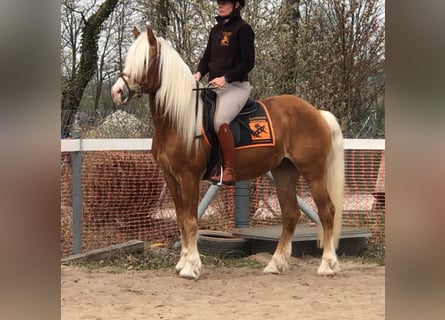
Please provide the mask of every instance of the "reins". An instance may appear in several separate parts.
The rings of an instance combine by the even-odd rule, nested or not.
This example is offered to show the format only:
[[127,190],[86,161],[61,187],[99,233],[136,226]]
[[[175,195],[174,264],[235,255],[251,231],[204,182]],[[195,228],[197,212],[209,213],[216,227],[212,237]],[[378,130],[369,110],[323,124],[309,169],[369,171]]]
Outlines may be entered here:
[[199,105],[198,100],[199,102],[199,92],[200,88],[199,85],[199,81],[196,81],[196,87],[197,88],[193,89],[196,93],[195,106],[195,116],[197,119],[198,115],[198,109]]
[[198,113],[198,109],[199,93],[200,91],[204,91],[216,89],[215,87],[210,87],[210,83],[207,87],[200,87],[200,85],[199,81],[196,81],[196,88],[191,89],[196,92],[195,107],[195,116],[197,119]]

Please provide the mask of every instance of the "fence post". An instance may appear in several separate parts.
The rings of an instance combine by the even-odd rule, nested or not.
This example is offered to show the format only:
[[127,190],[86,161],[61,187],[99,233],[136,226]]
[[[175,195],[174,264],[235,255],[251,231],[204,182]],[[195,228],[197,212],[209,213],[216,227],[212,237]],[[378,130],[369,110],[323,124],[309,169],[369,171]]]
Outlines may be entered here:
[[249,200],[250,190],[249,181],[239,181],[235,183],[235,192],[234,190],[235,196],[234,202],[235,212],[235,228],[244,228],[249,227]]
[[82,249],[82,155],[81,150],[72,152],[73,188],[72,186],[73,192],[72,196],[73,204],[73,223],[72,227],[73,243],[73,254],[77,254],[81,253]]

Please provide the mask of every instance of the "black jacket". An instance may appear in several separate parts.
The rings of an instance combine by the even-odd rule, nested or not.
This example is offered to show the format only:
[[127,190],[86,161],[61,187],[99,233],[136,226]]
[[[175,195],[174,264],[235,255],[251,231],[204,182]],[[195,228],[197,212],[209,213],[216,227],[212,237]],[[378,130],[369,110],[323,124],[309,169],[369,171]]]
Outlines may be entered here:
[[197,69],[203,76],[209,73],[209,81],[217,77],[225,76],[227,82],[238,81],[247,81],[249,72],[253,69],[255,60],[254,33],[252,29],[240,16],[234,15],[225,24],[222,18],[216,17],[218,24],[211,29],[206,49]]

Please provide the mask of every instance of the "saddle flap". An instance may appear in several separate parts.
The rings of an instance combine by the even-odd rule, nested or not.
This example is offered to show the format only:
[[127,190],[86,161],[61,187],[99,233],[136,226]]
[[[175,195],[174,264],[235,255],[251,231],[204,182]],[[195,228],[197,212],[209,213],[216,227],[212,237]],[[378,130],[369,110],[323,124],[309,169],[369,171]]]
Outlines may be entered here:
[[244,115],[248,114],[253,113],[258,110],[258,105],[253,99],[249,97],[246,103],[239,113],[240,115]]
[[[254,147],[275,146],[275,140],[271,120],[267,110],[261,102],[249,98],[239,115],[229,124],[234,138],[236,149],[250,148]],[[203,136],[210,148],[210,153],[207,162],[207,169],[203,178],[208,179],[213,169],[220,160],[219,144],[217,138],[214,128],[214,117],[216,106],[216,93],[211,90],[204,90],[201,95],[204,103],[203,126]]]

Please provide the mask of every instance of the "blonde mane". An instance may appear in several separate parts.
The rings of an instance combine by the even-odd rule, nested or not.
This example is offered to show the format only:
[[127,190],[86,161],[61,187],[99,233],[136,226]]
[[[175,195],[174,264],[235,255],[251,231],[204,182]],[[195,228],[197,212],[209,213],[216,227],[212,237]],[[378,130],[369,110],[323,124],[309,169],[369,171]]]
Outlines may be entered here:
[[[201,134],[202,113],[202,101],[198,98],[198,118],[195,111],[196,105],[196,92],[192,90],[196,87],[196,82],[189,68],[178,54],[162,37],[157,37],[159,57],[159,67],[161,74],[161,85],[156,94],[155,99],[157,112],[169,118],[172,122],[180,136],[183,138],[188,151],[190,151],[194,141],[198,142],[201,139],[194,139],[195,136]],[[148,71],[150,65],[149,44],[146,32],[142,32],[137,38],[129,49],[127,56],[124,72],[137,82],[141,82],[143,77]]]

